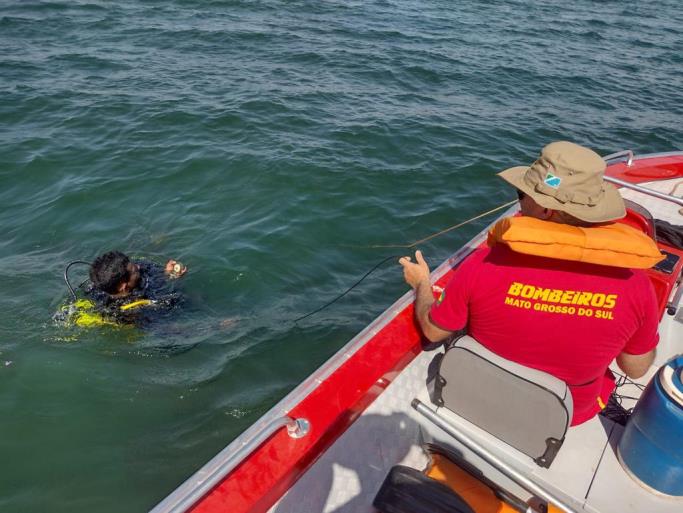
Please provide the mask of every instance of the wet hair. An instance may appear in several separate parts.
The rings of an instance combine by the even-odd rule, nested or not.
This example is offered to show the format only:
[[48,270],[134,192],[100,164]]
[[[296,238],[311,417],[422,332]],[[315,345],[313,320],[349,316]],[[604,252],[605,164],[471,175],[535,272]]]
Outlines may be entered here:
[[120,283],[129,279],[128,265],[130,261],[129,257],[119,251],[111,251],[101,255],[95,259],[91,266],[90,273],[90,279],[94,287],[107,293],[114,294],[118,292],[118,287]]

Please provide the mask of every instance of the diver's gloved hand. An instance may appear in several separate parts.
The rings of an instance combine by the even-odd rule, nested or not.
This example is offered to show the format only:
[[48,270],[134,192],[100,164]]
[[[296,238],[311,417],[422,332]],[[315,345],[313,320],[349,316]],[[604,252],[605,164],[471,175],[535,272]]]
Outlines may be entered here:
[[169,278],[174,279],[179,278],[184,275],[187,271],[187,267],[180,262],[175,260],[169,260],[165,267],[165,272]]

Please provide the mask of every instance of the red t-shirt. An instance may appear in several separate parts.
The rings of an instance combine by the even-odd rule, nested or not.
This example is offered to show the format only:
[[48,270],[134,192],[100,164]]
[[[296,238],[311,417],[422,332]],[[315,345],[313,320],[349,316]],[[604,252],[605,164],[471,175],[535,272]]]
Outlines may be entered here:
[[503,245],[496,246],[477,250],[460,264],[441,296],[432,306],[430,316],[433,323],[445,330],[454,331],[467,327],[468,334],[498,355],[526,366],[547,372],[565,381],[570,387],[574,405],[573,426],[593,417],[606,403],[614,387],[614,378],[607,366],[622,352],[635,355],[647,353],[658,343],[658,308],[652,284],[643,271],[559,260],[516,253]]

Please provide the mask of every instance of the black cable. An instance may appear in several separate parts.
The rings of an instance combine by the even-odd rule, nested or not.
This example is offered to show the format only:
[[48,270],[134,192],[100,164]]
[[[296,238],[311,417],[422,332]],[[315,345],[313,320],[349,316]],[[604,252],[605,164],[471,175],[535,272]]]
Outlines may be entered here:
[[68,272],[71,266],[75,264],[84,264],[90,266],[91,263],[85,261],[78,260],[68,263],[64,271],[64,279],[71,294],[75,302],[77,298],[75,292],[70,283],[68,277]]
[[[465,221],[410,244],[398,245],[378,245],[366,246],[369,248],[405,248],[409,249],[414,248],[418,245],[428,241],[434,238],[456,229],[504,208],[509,207],[517,202],[517,199],[499,206],[493,209],[478,215]],[[364,276],[348,289],[331,301],[319,308],[305,315],[292,321],[295,323],[316,313],[324,309],[343,297],[365,279],[370,274],[384,263],[393,258],[399,258],[403,255],[392,255],[383,260],[370,270]]]
[[293,320],[294,323],[313,315],[313,314],[317,313],[331,305],[340,299],[348,293],[363,281],[367,277],[378,268],[383,264],[392,259],[399,258],[403,255],[391,255],[381,261],[377,264],[361,278],[353,285],[341,294],[329,302],[317,309],[309,313],[298,318]]
[[623,400],[631,400],[637,402],[640,398],[634,396],[626,395],[620,392],[621,388],[625,386],[631,386],[635,387],[642,392],[646,386],[634,381],[627,376],[618,372],[613,372],[617,378],[615,382],[615,388],[605,408],[603,409],[602,414],[608,418],[622,425],[625,425],[634,408],[633,407],[626,409],[623,405]]

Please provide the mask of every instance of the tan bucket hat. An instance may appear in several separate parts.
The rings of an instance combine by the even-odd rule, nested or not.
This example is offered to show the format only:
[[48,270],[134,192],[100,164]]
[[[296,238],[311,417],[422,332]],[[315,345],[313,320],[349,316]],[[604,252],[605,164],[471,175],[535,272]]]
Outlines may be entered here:
[[513,167],[499,173],[500,177],[529,196],[542,207],[562,211],[584,221],[597,223],[620,219],[626,214],[623,200],[618,191],[613,185],[603,180],[606,164],[598,154],[588,148],[566,141],[552,142],[544,147],[539,158],[529,167],[523,166]]

